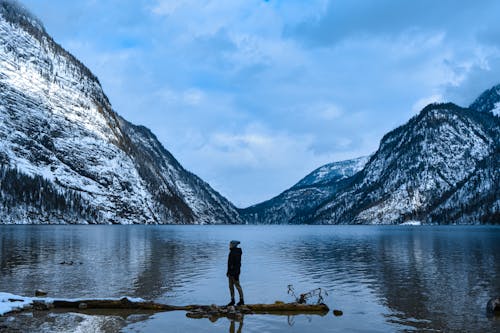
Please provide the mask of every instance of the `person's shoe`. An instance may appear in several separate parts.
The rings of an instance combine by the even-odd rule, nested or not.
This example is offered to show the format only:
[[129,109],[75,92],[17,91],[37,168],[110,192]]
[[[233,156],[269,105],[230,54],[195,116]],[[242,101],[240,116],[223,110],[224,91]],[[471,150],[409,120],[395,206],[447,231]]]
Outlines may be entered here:
[[239,299],[241,300],[237,303],[237,306],[240,306],[245,304],[243,299]]
[[227,306],[234,306],[235,304],[235,300],[233,299],[230,300],[232,301],[228,303]]

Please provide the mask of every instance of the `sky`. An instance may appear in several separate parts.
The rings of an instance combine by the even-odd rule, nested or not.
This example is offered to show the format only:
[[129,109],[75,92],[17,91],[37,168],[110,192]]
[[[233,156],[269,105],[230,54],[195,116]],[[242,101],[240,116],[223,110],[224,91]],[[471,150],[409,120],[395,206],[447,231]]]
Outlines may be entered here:
[[310,172],[327,163],[368,155],[376,151],[383,134],[406,122],[429,103],[451,101],[466,107],[483,91],[500,82],[500,1],[420,0],[281,0],[21,0],[22,4],[42,20],[48,33],[60,44],[84,63],[99,79],[116,112],[131,122],[148,127],[185,168],[199,176],[239,207],[246,207],[271,198],[293,185]]

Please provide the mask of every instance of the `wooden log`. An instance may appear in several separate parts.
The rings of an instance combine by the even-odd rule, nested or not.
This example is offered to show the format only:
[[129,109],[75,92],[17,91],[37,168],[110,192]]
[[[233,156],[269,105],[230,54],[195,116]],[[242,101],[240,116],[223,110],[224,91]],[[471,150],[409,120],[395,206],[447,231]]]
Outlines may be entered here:
[[[227,311],[229,307],[225,306],[205,305],[191,305],[179,306],[150,302],[138,302],[132,301],[126,298],[115,300],[101,300],[95,299],[71,301],[65,300],[54,300],[52,304],[54,308],[69,308],[102,309],[122,309],[141,310],[164,311],[176,311],[180,310],[187,311],[217,311]],[[309,304],[289,303],[277,302],[273,304],[254,304],[232,307],[234,310],[247,313],[270,314],[277,312],[314,314],[328,313],[329,309],[326,304]]]
[[[107,300],[105,299],[101,300],[97,299],[79,300],[74,301],[62,300],[56,300],[52,301],[53,308],[70,308],[103,309],[124,309],[141,310],[164,311],[184,310],[188,310],[187,308],[180,306],[173,306],[165,304],[150,302],[141,302],[131,301],[127,298],[121,298],[123,299],[111,300]],[[82,306],[83,303],[86,306]]]
[[[226,317],[231,318],[251,314],[293,315],[304,314],[311,314],[324,315],[330,312],[328,306],[324,304],[305,304],[277,302],[273,304],[252,304],[240,306],[195,305],[178,306],[152,302],[131,300],[127,298],[115,299],[93,299],[67,300],[47,299],[39,298],[33,300],[30,306],[19,310],[50,311],[54,309],[58,309],[62,310],[67,309],[90,310],[95,309],[108,311],[122,310],[145,311],[161,312],[166,311],[188,311],[187,316],[193,318],[215,318]],[[14,302],[15,300],[8,300]]]

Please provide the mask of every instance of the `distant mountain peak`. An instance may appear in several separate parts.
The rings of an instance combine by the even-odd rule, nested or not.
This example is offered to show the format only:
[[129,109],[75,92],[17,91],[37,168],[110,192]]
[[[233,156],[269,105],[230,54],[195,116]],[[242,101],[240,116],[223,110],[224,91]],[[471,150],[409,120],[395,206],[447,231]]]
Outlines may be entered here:
[[469,107],[472,109],[482,112],[490,112],[496,115],[496,116],[500,116],[500,83],[482,93]]
[[300,218],[309,210],[314,208],[329,198],[338,191],[349,183],[351,178],[363,168],[371,156],[366,156],[354,159],[330,163],[318,168],[299,181],[299,182],[279,195],[271,199],[244,209],[239,210],[241,215],[248,223],[267,223],[271,224],[290,223],[301,223]]
[[350,177],[362,169],[371,156],[364,156],[358,158],[334,162],[322,166],[316,169],[309,174],[291,188],[298,188],[306,186],[319,185],[324,185],[332,181],[336,181]]

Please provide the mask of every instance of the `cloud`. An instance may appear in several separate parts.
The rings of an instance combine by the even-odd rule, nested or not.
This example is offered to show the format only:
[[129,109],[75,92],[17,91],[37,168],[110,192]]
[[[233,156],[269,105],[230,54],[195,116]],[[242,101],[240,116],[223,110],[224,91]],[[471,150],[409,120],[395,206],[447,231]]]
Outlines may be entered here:
[[169,16],[173,14],[180,8],[190,3],[190,1],[187,1],[177,0],[175,1],[158,1],[154,7],[152,7],[152,12],[158,15],[167,16]]
[[[261,124],[250,124],[241,132],[216,132],[209,135],[206,141],[197,151],[197,155],[203,159],[205,168],[202,175],[213,184],[217,184],[220,191],[225,194],[236,198],[235,203],[241,207],[253,204],[257,198],[270,198],[295,183],[319,165],[329,162],[333,156],[328,154],[318,155],[311,150],[311,138],[306,136],[298,136],[287,133],[277,133],[266,128]],[[220,181],[219,173],[223,170],[224,176],[241,185],[238,189]]]
[[439,94],[435,94],[430,96],[421,98],[414,103],[412,107],[412,111],[413,113],[417,113],[421,111],[424,107],[432,103],[437,103],[444,102],[443,96]]
[[390,36],[404,31],[408,31],[416,28],[431,31],[449,31],[460,37],[471,32],[471,20],[480,17],[482,22],[492,23],[496,18],[492,11],[500,10],[500,4],[493,0],[486,0],[479,4],[468,1],[443,0],[438,2],[430,0],[410,1],[387,0],[379,1],[329,1],[327,7],[316,20],[305,20],[295,25],[288,25],[285,32],[288,37],[295,38],[311,46],[324,46],[333,45],[347,39],[374,36]]
[[462,80],[459,85],[450,85],[445,87],[444,92],[445,100],[452,101],[462,106],[468,106],[484,91],[500,83],[500,48],[499,48],[477,62],[468,67]]
[[319,112],[320,119],[321,118],[325,120],[333,120],[339,118],[343,113],[342,111],[337,105],[333,104],[329,104],[322,106]]

